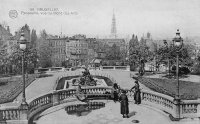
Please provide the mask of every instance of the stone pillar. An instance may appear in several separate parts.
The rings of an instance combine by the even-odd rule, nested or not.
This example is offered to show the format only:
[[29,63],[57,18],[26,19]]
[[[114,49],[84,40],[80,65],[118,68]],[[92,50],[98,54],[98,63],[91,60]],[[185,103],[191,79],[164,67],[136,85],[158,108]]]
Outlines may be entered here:
[[28,104],[21,104],[19,108],[20,110],[20,119],[19,124],[28,124]]
[[53,100],[52,99],[53,102],[53,106],[60,104],[59,103],[59,96],[57,91],[53,91],[53,98],[52,96]]
[[[197,107],[197,116],[200,117],[200,104],[198,104]],[[197,101],[200,103],[200,99],[199,97]]]
[[175,106],[174,111],[174,115],[172,115],[174,120],[178,121],[179,119],[180,121],[181,115],[181,100],[179,98],[175,98],[174,101],[174,108]]

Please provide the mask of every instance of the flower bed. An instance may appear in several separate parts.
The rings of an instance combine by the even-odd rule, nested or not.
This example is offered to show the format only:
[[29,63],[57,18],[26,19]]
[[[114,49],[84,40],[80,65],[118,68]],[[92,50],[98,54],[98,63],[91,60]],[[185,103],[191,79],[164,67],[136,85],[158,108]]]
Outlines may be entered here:
[[[23,85],[22,80],[21,78],[14,78],[16,79],[8,80],[8,83],[6,85],[0,86],[0,104],[4,103],[11,102],[21,93],[23,89]],[[35,79],[35,75],[29,75],[28,79],[26,81],[26,87],[32,83]]]

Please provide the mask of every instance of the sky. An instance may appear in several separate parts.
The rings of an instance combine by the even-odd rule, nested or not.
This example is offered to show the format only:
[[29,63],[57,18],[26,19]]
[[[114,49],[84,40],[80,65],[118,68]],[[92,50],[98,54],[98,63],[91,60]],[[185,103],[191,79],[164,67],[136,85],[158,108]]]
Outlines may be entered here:
[[[184,38],[184,36],[200,36],[200,0],[1,0],[0,5],[0,22],[6,22],[10,27],[11,32],[13,33],[25,24],[29,25],[31,29],[35,28],[38,34],[43,28],[50,34],[59,35],[61,31],[67,36],[75,34],[84,34],[90,37],[97,37],[106,36],[110,35],[113,12],[115,13],[116,21],[117,33],[121,36],[130,36],[134,33],[140,37],[148,32],[151,33],[153,38],[169,38],[174,37],[177,29],[180,29],[181,34]],[[12,10],[17,10],[17,17],[13,18],[8,14]],[[47,12],[47,15],[42,15],[42,12]],[[47,11],[43,10],[47,8],[52,9]],[[28,12],[36,13],[38,14],[31,14]],[[64,15],[55,15],[61,13]],[[42,7],[43,11],[39,9]]]

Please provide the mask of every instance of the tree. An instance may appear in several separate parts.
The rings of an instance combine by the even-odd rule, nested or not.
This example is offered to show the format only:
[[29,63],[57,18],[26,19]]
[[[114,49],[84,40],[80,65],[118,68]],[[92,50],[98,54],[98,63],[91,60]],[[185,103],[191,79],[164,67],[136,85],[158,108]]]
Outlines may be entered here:
[[[37,62],[38,57],[37,52],[38,51],[34,48],[29,48],[25,50],[24,53],[24,65],[26,69],[26,72],[29,73],[33,73],[35,66]],[[22,56],[23,54],[19,47],[19,45],[15,45],[12,47],[13,51],[9,57],[10,64],[15,67],[13,71],[16,73],[21,73],[22,63]]]
[[30,44],[31,48],[36,48],[36,43],[37,45],[36,40],[37,42],[37,37],[36,30],[32,29],[31,34],[31,43]]
[[132,38],[129,42],[129,62],[131,69],[131,70],[135,70],[138,64],[138,57],[139,47],[139,43],[136,35],[136,38],[134,34],[133,33]]
[[184,44],[181,50],[180,49],[178,53],[177,53],[177,51],[176,47],[173,46],[173,44],[169,45],[166,45],[166,44],[160,48],[159,49],[157,53],[159,60],[158,58],[158,63],[166,63],[167,59],[168,60],[169,68],[171,68],[171,66],[176,65],[176,60],[177,54],[178,54],[179,58],[179,64],[183,66],[191,67],[193,65],[193,61],[192,61],[191,57],[193,54],[193,48],[194,48],[193,46],[188,44]]
[[138,40],[137,36],[134,36],[133,34],[132,38],[129,43],[129,61],[131,66],[131,70],[135,70],[135,68],[139,66],[141,70],[140,71],[140,72],[144,72],[144,66],[145,62],[149,60],[150,58],[150,53],[149,48],[146,43],[146,40],[142,38],[141,39],[139,43]]
[[120,60],[120,48],[115,44],[114,43],[112,47],[109,47],[108,51],[107,49],[106,58],[109,60]]
[[5,74],[8,73],[8,66],[9,62],[7,49],[7,45],[4,44],[0,46],[0,72]]
[[47,36],[48,36],[45,30],[42,30],[40,33],[40,37],[37,42],[38,42],[37,47],[38,54],[39,58],[39,65],[42,67],[48,67],[52,66],[51,58],[52,54],[52,50],[50,46],[48,39],[47,41]]

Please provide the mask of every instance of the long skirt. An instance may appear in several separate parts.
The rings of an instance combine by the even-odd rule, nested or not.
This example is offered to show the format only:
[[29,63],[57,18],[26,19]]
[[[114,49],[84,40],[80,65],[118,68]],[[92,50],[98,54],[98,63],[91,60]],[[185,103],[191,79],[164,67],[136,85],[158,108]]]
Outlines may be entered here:
[[128,102],[126,101],[122,101],[121,104],[121,114],[129,114],[129,109]]
[[114,91],[113,95],[114,95],[113,101],[114,99],[114,101],[118,101],[119,97],[118,99],[118,95],[117,91]]
[[139,91],[137,91],[136,93],[135,91],[134,98],[136,104],[141,104],[141,96]]

